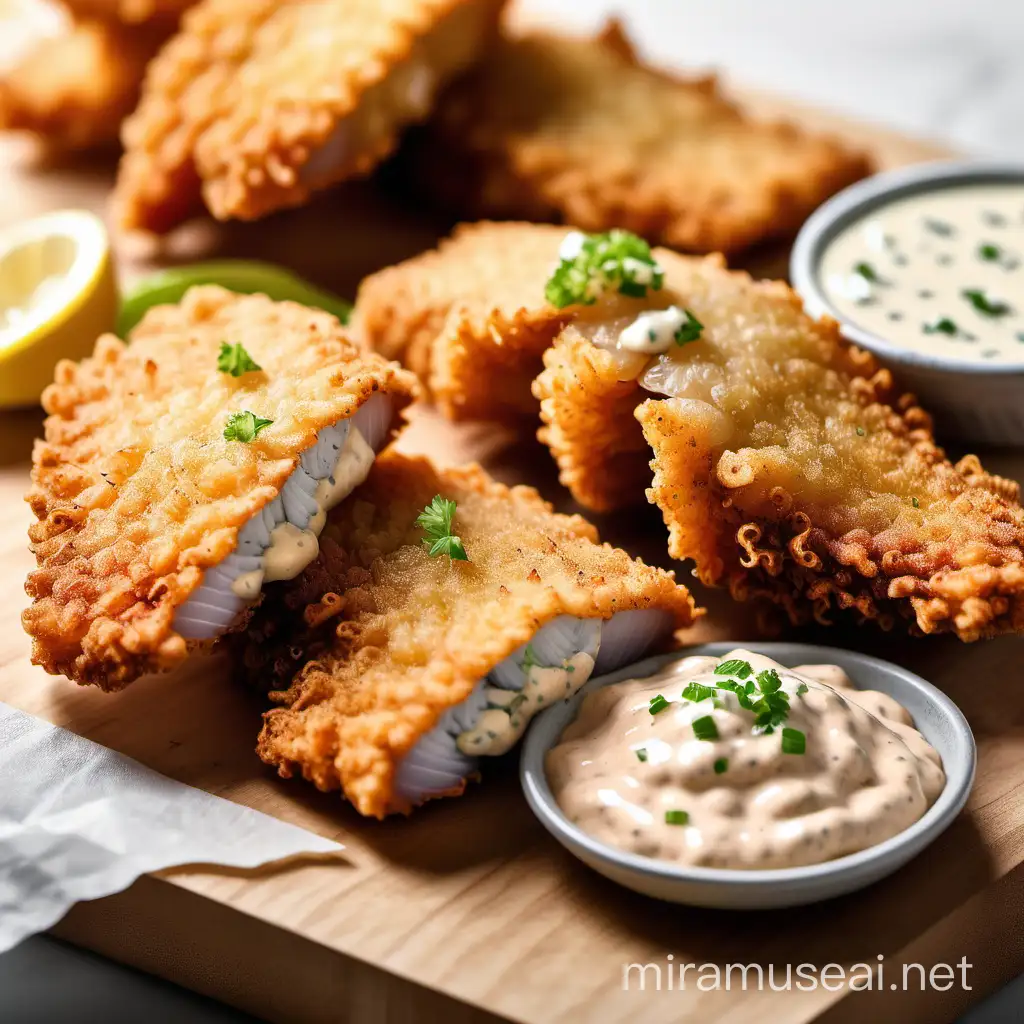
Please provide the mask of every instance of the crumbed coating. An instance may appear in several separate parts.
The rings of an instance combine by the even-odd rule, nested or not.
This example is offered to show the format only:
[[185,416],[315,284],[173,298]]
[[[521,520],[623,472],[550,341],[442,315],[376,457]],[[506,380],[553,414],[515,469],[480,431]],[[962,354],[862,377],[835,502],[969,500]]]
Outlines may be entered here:
[[[187,642],[171,628],[175,611],[201,583],[203,572],[234,551],[239,529],[277,493],[321,428],[349,417],[375,392],[390,394],[397,414],[411,399],[416,383],[409,373],[352,343],[333,316],[289,302],[275,303],[263,296],[239,296],[215,286],[191,289],[179,305],[154,307],[132,333],[128,346],[110,334],[99,338],[93,356],[78,364],[65,360],[57,364],[54,383],[44,391],[45,439],[36,442],[28,501],[37,519],[28,532],[38,565],[25,585],[33,602],[23,615],[23,625],[33,639],[33,661],[49,671],[109,689],[119,689],[143,672],[171,668],[186,656]],[[237,378],[217,371],[217,355],[222,341],[240,342],[263,369]],[[223,439],[227,416],[243,409],[274,421],[250,444]]]
[[14,65],[0,72],[0,130],[26,131],[38,136],[54,150],[76,150],[117,143],[119,124],[134,108],[146,66],[168,34],[159,28],[132,28],[100,21],[85,21],[67,25],[63,31],[36,40]]
[[197,0],[60,0],[78,18],[94,18],[110,21],[118,21],[132,25],[146,23],[160,22],[171,25],[175,24],[189,7],[195,4]]
[[254,219],[282,207],[301,205],[315,191],[368,172],[394,149],[400,129],[427,116],[437,89],[474,61],[496,30],[504,0],[351,0],[339,4],[308,0],[203,0],[183,17],[180,30],[153,63],[147,75],[139,108],[123,128],[125,155],[115,194],[116,216],[122,227],[164,232],[201,208],[201,197],[216,218]]
[[693,560],[703,583],[727,585],[738,600],[762,595],[783,606],[793,621],[829,621],[837,609],[888,628],[905,618],[914,632],[954,632],[965,640],[1024,630],[1024,515],[1015,483],[986,474],[973,455],[953,466],[934,442],[930,419],[869,354],[844,344],[833,321],[813,321],[803,313],[799,298],[781,282],[757,282],[704,260],[667,267],[666,289],[648,309],[683,303],[704,325],[703,338],[652,360],[637,384],[625,382],[611,353],[591,344],[609,340],[623,325],[622,319],[590,324],[577,319],[559,338],[536,385],[546,427],[542,433],[556,452],[564,481],[583,504],[594,498],[601,508],[638,499],[600,481],[602,461],[590,438],[600,435],[602,447],[634,450],[636,439],[632,410],[654,455],[648,500],[660,507],[669,530],[672,557]]
[[544,287],[558,261],[558,252],[567,229],[548,225],[483,222],[459,226],[439,247],[365,278],[358,292],[352,324],[359,336],[384,356],[401,360],[424,380],[440,409],[452,419],[514,420],[537,412],[529,387],[541,368],[541,356],[573,314],[573,309],[556,310],[545,302]]
[[618,23],[612,23],[599,38],[583,39],[540,34],[504,38],[489,58],[445,93],[432,120],[409,150],[409,177],[462,218],[490,217],[565,221],[592,232],[624,227],[655,242],[691,252],[737,251],[767,239],[791,234],[824,199],[869,172],[867,159],[832,140],[788,125],[753,122],[720,93],[713,78],[683,78],[641,64]]
[[[687,590],[668,572],[646,566],[615,547],[598,544],[595,530],[580,517],[555,514],[532,488],[498,485],[477,466],[438,471],[427,460],[388,452],[379,459],[363,487],[331,513],[323,535],[320,558],[298,579],[278,590],[258,611],[250,628],[244,665],[247,678],[263,673],[275,681],[299,667],[289,688],[270,694],[282,706],[267,712],[257,750],[285,778],[298,773],[322,790],[341,789],[361,814],[377,816],[412,810],[392,789],[395,766],[445,710],[463,701],[481,678],[558,614],[606,618],[624,609],[655,608],[670,612],[677,628],[689,625],[698,613]],[[454,527],[463,540],[470,562],[429,556],[415,518],[437,493],[457,501]]]

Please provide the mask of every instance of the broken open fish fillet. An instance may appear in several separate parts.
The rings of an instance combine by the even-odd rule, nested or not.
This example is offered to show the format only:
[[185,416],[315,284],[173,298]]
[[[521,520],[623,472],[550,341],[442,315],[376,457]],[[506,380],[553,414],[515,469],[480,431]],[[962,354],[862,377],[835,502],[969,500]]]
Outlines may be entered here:
[[660,244],[694,252],[737,251],[768,239],[793,234],[808,215],[828,197],[869,172],[868,160],[833,140],[789,125],[757,122],[723,96],[712,78],[687,78],[641,63],[618,23],[611,23],[598,39],[574,38],[540,33],[503,37],[486,60],[446,91],[429,123],[407,149],[409,179],[463,219],[490,218],[566,222],[592,232],[624,227]]
[[[323,790],[340,789],[362,814],[378,816],[407,811],[430,797],[459,794],[481,757],[509,750],[535,712],[578,689],[596,671],[607,671],[670,639],[674,629],[689,625],[698,613],[687,590],[670,573],[650,567],[611,546],[598,544],[595,529],[579,517],[558,515],[529,487],[505,488],[476,467],[446,470],[390,450],[379,458],[365,483],[327,518],[318,559],[300,577],[268,594],[238,642],[240,672],[262,688],[283,687],[271,695],[282,706],[268,712],[257,751],[284,776],[300,773]],[[457,502],[453,528],[463,542],[469,561],[430,556],[416,517],[437,494]]]
[[[144,672],[171,668],[186,656],[190,637],[205,639],[234,623],[218,602],[244,574],[260,569],[234,558],[244,540],[247,556],[266,541],[266,567],[276,556],[270,534],[280,512],[293,530],[310,521],[315,505],[340,500],[343,489],[321,484],[338,442],[343,456],[360,437],[356,472],[347,462],[348,483],[356,483],[372,450],[386,443],[416,388],[411,374],[352,343],[334,316],[289,302],[276,303],[261,295],[242,296],[211,286],[192,288],[178,305],[150,309],[126,344],[109,335],[99,339],[91,359],[57,364],[56,381],[44,393],[45,439],[36,442],[29,502],[38,521],[29,528],[37,565],[25,585],[33,601],[23,614],[23,625],[33,640],[33,660],[47,670],[108,689],[120,688]],[[223,342],[240,343],[261,369],[236,377],[218,370],[218,353]],[[245,410],[271,422],[249,442],[224,438],[228,416]],[[250,577],[246,603],[258,593],[257,581]]]
[[163,233],[205,206],[219,219],[254,219],[280,208],[303,204],[314,192],[353,177],[366,175],[393,150],[403,127],[427,118],[438,89],[476,61],[494,36],[504,0],[350,0],[324,3],[313,0],[203,0],[185,14],[179,31],[149,67],[139,107],[123,128],[124,154],[115,194],[116,217],[123,227]]
[[[563,481],[584,506],[606,510],[641,500],[643,494],[660,508],[669,529],[669,554],[694,561],[702,582],[727,585],[736,599],[765,596],[782,606],[795,623],[813,616],[823,623],[845,610],[887,628],[905,619],[913,631],[954,633],[965,640],[1024,630],[1024,517],[1017,484],[986,473],[974,455],[952,465],[934,442],[930,418],[870,355],[844,343],[834,322],[812,320],[788,286],[726,270],[719,260],[682,257],[655,251],[665,271],[664,288],[639,301],[610,295],[571,322],[544,356],[545,369],[535,383],[544,425],[539,434],[555,454]],[[702,327],[698,338],[676,342],[672,332],[691,313]]]
[[544,285],[557,263],[567,229],[546,225],[483,222],[461,225],[439,247],[367,277],[360,286],[352,319],[353,330],[375,350],[408,366],[423,380],[436,404],[449,418],[512,422],[537,415],[537,402],[531,393],[531,383],[542,368],[542,355],[578,307],[556,310],[544,300]]

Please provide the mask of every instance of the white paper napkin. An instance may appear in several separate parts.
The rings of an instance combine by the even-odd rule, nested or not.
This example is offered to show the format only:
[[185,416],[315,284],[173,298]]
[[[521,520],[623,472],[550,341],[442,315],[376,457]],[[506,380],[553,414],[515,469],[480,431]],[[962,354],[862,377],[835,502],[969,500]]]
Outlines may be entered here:
[[124,756],[0,702],[0,952],[55,924],[74,903],[122,891],[143,873],[190,863],[213,863],[246,869],[301,853],[330,853],[343,848],[338,844],[264,814],[169,779]]

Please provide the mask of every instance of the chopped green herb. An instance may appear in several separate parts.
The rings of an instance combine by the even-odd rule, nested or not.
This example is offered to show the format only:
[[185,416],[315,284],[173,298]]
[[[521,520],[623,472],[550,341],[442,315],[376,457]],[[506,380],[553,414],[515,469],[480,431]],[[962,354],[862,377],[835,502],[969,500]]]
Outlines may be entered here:
[[989,298],[983,290],[977,289],[966,289],[960,294],[969,301],[976,311],[986,316],[995,317],[1004,316],[1011,312],[1011,308],[1007,303]]
[[925,218],[924,223],[927,230],[941,237],[952,237],[954,233],[953,225],[935,218]]
[[510,717],[520,706],[526,702],[527,698],[526,694],[518,693],[509,703],[507,707],[507,711]]
[[645,297],[648,290],[659,291],[663,285],[664,271],[654,258],[647,242],[636,235],[618,228],[609,232],[585,237],[577,253],[570,258],[563,258],[545,286],[545,299],[559,309],[575,304],[592,305],[604,291],[615,290],[630,297]]
[[978,254],[981,260],[992,262],[998,262],[1002,257],[1002,251],[999,246],[991,243],[986,243],[979,246]]
[[740,679],[746,679],[753,671],[751,665],[746,661],[738,659],[734,659],[720,663],[714,670],[716,675],[733,675]]
[[728,768],[728,759],[723,757],[716,759],[713,766],[715,774],[722,774],[726,772]]
[[698,717],[692,724],[693,730],[696,737],[701,740],[710,741],[716,740],[720,737],[715,720],[709,715]]
[[675,825],[687,825],[689,820],[689,816],[687,812],[683,810],[669,810],[665,812],[665,820],[666,824]]
[[959,329],[956,323],[951,319],[947,317],[942,317],[923,325],[923,330],[925,334],[940,333],[953,336],[959,333]]
[[659,713],[669,706],[671,702],[666,699],[663,695],[659,694],[650,699],[649,706],[650,715],[655,715]]
[[758,673],[756,677],[759,686],[763,694],[768,695],[781,689],[782,682],[776,669],[767,669]]
[[640,762],[647,762],[648,758],[647,752],[645,748],[637,748],[635,751],[637,758]]
[[805,754],[806,748],[806,735],[800,730],[788,727],[782,728],[782,750],[783,754],[801,755]]
[[217,371],[227,373],[236,378],[246,373],[258,371],[262,369],[251,357],[242,344],[237,342],[232,345],[222,341],[217,361]]
[[457,506],[454,500],[444,498],[440,495],[436,495],[430,504],[425,507],[416,520],[416,524],[422,528],[425,534],[424,544],[428,546],[430,556],[435,557],[445,554],[452,560],[469,561],[461,538],[453,534],[452,528]]
[[695,682],[690,682],[681,694],[683,698],[690,701],[699,702],[714,696],[714,688]]
[[683,310],[687,320],[677,328],[674,334],[674,340],[680,346],[701,339],[704,324],[703,325],[688,308]]
[[856,434],[862,437],[866,435],[866,430],[862,427],[858,426],[856,429]]
[[802,696],[808,692],[809,688],[805,682],[801,682],[798,686],[796,690],[796,696]]
[[521,667],[523,672],[524,676],[528,676],[531,670],[535,667],[541,667],[536,657],[532,644],[528,643],[525,648]]
[[247,410],[231,414],[228,418],[222,436],[227,440],[233,440],[245,443],[249,443],[255,440],[261,430],[272,424],[273,420],[259,417],[250,411]]
[[911,500],[912,506],[916,509],[920,508],[920,503],[918,498],[915,495]]
[[876,283],[880,281],[878,274],[872,265],[866,262],[859,262],[854,267],[854,272],[868,281]]

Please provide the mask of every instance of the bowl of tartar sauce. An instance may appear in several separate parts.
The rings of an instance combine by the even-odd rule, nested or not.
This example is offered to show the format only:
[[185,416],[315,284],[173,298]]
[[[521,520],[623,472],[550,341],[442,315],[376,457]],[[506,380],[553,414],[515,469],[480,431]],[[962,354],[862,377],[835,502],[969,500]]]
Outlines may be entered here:
[[530,807],[560,844],[602,875],[641,893],[677,903],[735,909],[775,908],[819,901],[863,888],[900,868],[945,830],[962,810],[972,786],[977,755],[971,729],[955,704],[932,685],[902,667],[856,652],[792,643],[759,643],[756,652],[718,642],[656,657],[589,682],[578,695],[542,713],[529,731],[522,751],[521,780]]
[[1024,164],[942,160],[878,174],[846,189],[821,206],[804,224],[791,254],[790,276],[810,315],[836,318],[847,338],[876,354],[935,416],[937,433],[994,444],[1024,444]]

